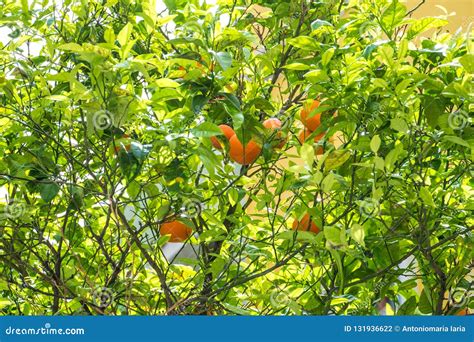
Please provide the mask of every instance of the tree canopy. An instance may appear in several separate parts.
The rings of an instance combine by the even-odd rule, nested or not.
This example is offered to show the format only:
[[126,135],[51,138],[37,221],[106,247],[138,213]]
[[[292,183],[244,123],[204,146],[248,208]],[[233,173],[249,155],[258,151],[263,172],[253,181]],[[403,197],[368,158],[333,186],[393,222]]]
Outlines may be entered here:
[[[99,314],[118,315],[185,314],[306,315],[377,314],[379,306],[395,314],[456,314],[472,305],[474,204],[473,177],[474,137],[472,126],[474,47],[470,32],[445,33],[443,18],[412,19],[412,11],[398,1],[220,0],[213,4],[195,0],[130,0],[39,2],[5,0],[0,10],[1,36],[0,71],[0,303],[1,314]],[[170,246],[195,251],[172,259],[164,254]],[[236,136],[226,140],[221,130],[222,123],[231,126]],[[183,227],[178,240],[163,231],[168,223],[170,231]],[[268,118],[278,118],[281,127],[262,125]],[[301,131],[310,119],[319,120],[312,130]],[[242,156],[252,148],[256,157]]]

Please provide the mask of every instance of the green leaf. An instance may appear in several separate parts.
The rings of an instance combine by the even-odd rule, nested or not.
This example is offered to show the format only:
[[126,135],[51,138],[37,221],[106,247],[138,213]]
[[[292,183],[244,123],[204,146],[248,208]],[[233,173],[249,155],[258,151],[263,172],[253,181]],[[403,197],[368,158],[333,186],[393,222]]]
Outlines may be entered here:
[[335,298],[331,299],[330,305],[332,306],[337,305],[343,304],[351,301],[349,298],[345,297],[333,297]]
[[276,237],[276,239],[286,240],[294,242],[294,241],[307,242],[311,244],[316,244],[319,239],[319,234],[317,235],[312,232],[304,231],[283,231],[285,232],[278,233]]
[[216,155],[210,149],[206,148],[203,146],[199,146],[196,150],[196,154],[200,159],[202,162],[204,166],[211,176],[214,176],[215,172],[215,169],[219,162],[219,161]]
[[321,62],[323,66],[327,66],[328,62],[329,63],[335,52],[335,49],[333,48],[329,48],[331,49],[326,50],[323,54],[321,58]]
[[140,184],[136,181],[133,181],[129,183],[127,187],[127,193],[130,197],[132,199],[136,199],[136,198],[139,194],[141,190]]
[[393,57],[394,53],[394,52],[393,48],[389,45],[383,45],[378,48],[378,54],[383,63],[384,63],[392,67],[393,67],[394,63]]
[[431,128],[435,128],[438,124],[438,118],[444,113],[445,107],[443,101],[437,98],[427,96],[423,98],[422,103],[424,107],[424,112],[428,124]]
[[196,137],[210,137],[223,134],[221,130],[218,126],[213,123],[209,122],[205,122],[191,130],[192,134]]
[[385,166],[385,162],[383,158],[377,156],[373,158],[373,163],[376,169],[383,170],[384,170]]
[[319,50],[320,46],[320,43],[313,38],[308,36],[301,36],[297,37],[288,39],[288,44],[289,44],[295,47],[305,50]]
[[158,87],[165,88],[176,88],[180,86],[181,85],[177,82],[171,79],[167,78],[156,79],[155,83]]
[[400,156],[404,151],[402,145],[403,144],[397,144],[394,149],[388,152],[388,153],[385,158],[385,167],[387,170],[391,170],[395,165],[396,162]]
[[335,150],[337,151],[332,151],[326,159],[325,162],[325,171],[327,171],[335,169],[344,164],[351,156],[351,155],[350,151],[342,150]]
[[228,52],[219,52],[215,53],[214,51],[214,55],[217,61],[224,71],[231,67],[232,63],[232,55]]
[[392,0],[389,6],[386,8],[381,17],[381,23],[382,25],[390,36],[392,34],[395,27],[402,22],[405,17],[406,13],[406,7],[397,0]]
[[390,127],[395,130],[403,133],[407,133],[409,129],[407,124],[404,119],[400,118],[395,118],[391,120],[391,124]]
[[110,44],[114,44],[116,39],[115,34],[112,28],[107,28],[104,32],[104,38],[106,42]]
[[82,46],[78,44],[74,43],[65,43],[67,44],[63,44],[57,47],[58,50],[62,50],[76,52],[83,52],[84,50]]
[[352,225],[350,233],[353,240],[355,241],[362,246],[365,247],[365,240],[364,242],[365,236],[365,232],[364,228],[360,224],[356,223]]
[[156,12],[156,0],[142,0],[141,3],[143,12],[142,15],[144,19],[147,30],[149,33],[153,32],[156,22],[157,13]]
[[334,26],[329,22],[324,20],[317,19],[311,23],[311,28],[313,31],[323,26],[327,26],[332,27]]
[[170,205],[166,200],[158,209],[155,215],[154,214],[155,219],[160,220],[161,220],[167,215],[170,210]]
[[419,193],[420,197],[425,204],[432,207],[435,207],[435,203],[434,202],[431,194],[429,190],[425,187],[421,187]]
[[305,144],[302,145],[300,149],[300,154],[301,158],[305,161],[306,165],[311,169],[314,162],[315,154],[315,152],[313,146],[310,144],[305,143]]
[[235,314],[240,315],[247,316],[252,315],[252,311],[246,310],[240,307],[235,306],[225,302],[222,303],[222,304],[226,309]]
[[443,141],[447,141],[469,148],[471,147],[468,142],[457,136],[444,136],[443,139]]
[[200,242],[207,242],[207,243],[215,241],[221,241],[225,240],[226,235],[224,230],[218,229],[209,229],[200,234],[199,239]]
[[429,296],[426,291],[426,287],[422,292],[420,296],[419,301],[418,307],[419,311],[423,314],[431,314],[433,311],[433,309],[430,297]]
[[202,109],[207,103],[209,99],[203,95],[198,94],[192,98],[192,102],[191,104],[193,112],[197,114],[198,113],[200,113]]
[[467,54],[466,54],[459,59],[459,61],[463,66],[466,71],[471,74],[474,73],[474,55],[469,53]]
[[303,76],[309,80],[309,81],[313,83],[317,83],[327,81],[329,80],[329,78],[327,74],[324,70],[322,70],[316,69],[318,70],[314,70],[310,71]]
[[118,42],[120,43],[121,47],[125,47],[127,44],[130,38],[132,30],[133,30],[133,26],[131,23],[127,23],[122,29],[119,33],[117,37]]
[[379,136],[378,135],[374,135],[371,140],[370,145],[371,150],[376,154],[377,153],[379,149],[381,144],[381,140]]
[[321,187],[324,192],[327,193],[331,190],[333,186],[336,182],[337,181],[335,176],[333,173],[329,173],[323,180],[321,183]]
[[0,300],[0,308],[2,308],[9,305],[13,304],[9,299],[3,298],[1,299]]
[[406,39],[402,39],[399,44],[398,48],[397,55],[399,59],[403,59],[407,54],[408,50],[408,40]]
[[54,101],[63,102],[71,101],[71,98],[68,97],[63,95],[51,95],[44,98]]
[[258,97],[253,99],[248,102],[248,106],[255,106],[255,108],[260,110],[267,111],[274,111],[275,109],[271,103],[271,102],[266,99],[261,97]]
[[339,281],[340,291],[342,292],[344,288],[344,284],[345,272],[343,265],[343,262],[340,254],[337,250],[331,249],[330,252],[332,256],[335,261],[337,266],[338,272],[337,277],[338,275]]
[[367,59],[371,56],[372,52],[378,48],[380,46],[386,44],[390,42],[389,40],[380,40],[366,46],[363,52],[363,57]]
[[200,39],[188,37],[179,37],[181,38],[176,38],[168,40],[167,43],[173,46],[181,45],[185,45],[194,44],[202,48],[205,48],[204,43]]
[[341,238],[341,231],[339,228],[335,227],[326,227],[322,230],[324,231],[324,235],[327,241],[329,241],[332,246],[337,246],[335,247],[341,246],[345,243],[344,242]]
[[234,94],[226,93],[218,93],[226,98],[226,103],[229,103],[235,110],[240,111],[241,111],[241,105],[239,99]]
[[163,0],[163,2],[170,11],[175,11],[177,9],[176,0]]
[[58,193],[60,189],[59,185],[58,184],[54,182],[49,182],[51,183],[41,183],[39,186],[41,198],[46,202],[51,202]]
[[172,14],[174,15],[160,16],[156,21],[157,25],[161,26],[166,24],[174,20],[177,16],[176,14]]
[[425,18],[417,19],[413,19],[407,34],[407,38],[410,40],[417,36],[418,35],[432,28],[435,28],[444,26],[448,24],[448,21],[443,19],[431,17],[423,17]]
[[237,203],[239,198],[239,194],[238,190],[234,188],[230,188],[228,192],[229,203],[233,206]]
[[69,185],[69,190],[71,198],[71,200],[70,204],[71,208],[77,210],[81,209],[84,203],[84,192],[83,188],[80,187],[75,185],[71,185],[70,187]]
[[25,16],[29,18],[30,16],[29,4],[28,0],[21,0],[21,2],[23,14],[25,14]]
[[238,111],[233,111],[231,114],[231,115],[233,122],[233,126],[235,131],[239,130],[242,126],[244,122],[245,118],[242,112]]
[[292,64],[285,65],[283,68],[290,70],[306,70],[310,69],[310,66],[302,63],[290,63]]
[[416,309],[417,305],[417,301],[416,296],[411,296],[410,298],[403,303],[400,307],[397,312],[397,315],[412,315]]

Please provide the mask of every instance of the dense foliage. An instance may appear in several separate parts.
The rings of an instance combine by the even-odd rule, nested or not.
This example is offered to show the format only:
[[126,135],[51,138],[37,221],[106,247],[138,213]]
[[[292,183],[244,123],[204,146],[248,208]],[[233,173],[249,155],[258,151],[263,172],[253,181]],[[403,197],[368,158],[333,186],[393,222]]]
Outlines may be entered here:
[[[196,0],[165,0],[163,9],[152,0],[65,1],[59,5],[52,2],[5,1],[0,9],[0,21],[3,34],[0,61],[0,217],[0,306],[3,314],[377,314],[380,307],[396,314],[455,314],[471,305],[474,215],[473,176],[474,136],[471,124],[473,107],[474,44],[469,32],[443,33],[444,18],[412,19],[410,10],[396,0],[324,1],[266,1],[222,0],[211,6]],[[227,142],[220,151],[211,145],[210,136],[222,137],[219,124],[232,126],[241,142],[255,141],[263,148],[259,157],[252,165],[240,166],[229,158]],[[159,234],[160,224],[178,219],[196,233],[186,241],[187,257],[177,261],[165,257],[169,236]],[[301,108],[313,99],[320,99],[321,124],[315,134],[327,132],[318,143],[298,141]],[[291,230],[294,219],[301,219],[308,212],[321,230],[318,234]],[[261,122],[275,116],[283,123],[281,133],[264,129]],[[276,139],[287,139],[283,149],[275,148]],[[428,31],[432,38],[421,38]]]

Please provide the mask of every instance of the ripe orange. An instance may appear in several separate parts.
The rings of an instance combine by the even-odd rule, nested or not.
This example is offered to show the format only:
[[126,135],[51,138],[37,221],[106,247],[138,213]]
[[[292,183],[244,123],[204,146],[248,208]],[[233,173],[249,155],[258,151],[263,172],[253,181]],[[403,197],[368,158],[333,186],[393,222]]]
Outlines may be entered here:
[[276,143],[275,148],[281,149],[286,143],[286,139],[282,136],[281,128],[282,124],[280,120],[276,118],[271,118],[269,119],[268,119],[263,122],[263,126],[269,130],[273,131],[275,130],[279,131],[276,134],[274,139]]
[[[298,139],[302,145],[308,138],[312,133],[313,132],[306,128],[302,130],[301,130],[298,136]],[[314,137],[314,142],[318,142],[319,141],[324,137],[325,133],[325,132],[319,134]]]
[[308,231],[312,232],[316,234],[320,232],[320,231],[319,227],[315,224],[313,220],[309,220],[311,219],[309,213],[308,213],[302,218],[301,222],[296,219],[294,221],[292,227],[293,230],[304,231]]
[[282,124],[280,120],[277,118],[269,118],[263,122],[263,126],[268,129],[277,129],[281,128]]
[[469,315],[469,310],[470,309],[466,308],[464,309],[463,309],[457,312],[456,315],[458,316],[462,316]]
[[[225,137],[229,140],[235,133],[233,129],[229,126],[224,124],[220,124],[219,127],[223,133]],[[215,136],[214,136],[210,138],[211,140],[212,145],[217,149],[223,149],[223,147],[221,143],[217,137]]]
[[183,242],[191,236],[192,232],[192,228],[179,221],[175,220],[175,221],[168,222],[161,224],[160,229],[160,235],[170,235],[170,239],[169,242]]
[[312,101],[311,105],[305,104],[302,109],[300,115],[301,122],[302,122],[305,127],[312,131],[316,130],[319,126],[321,122],[321,113],[315,114],[316,115],[311,115],[312,112],[319,107],[320,103],[317,99]]
[[261,146],[259,146],[254,140],[250,140],[244,147],[238,138],[236,134],[229,139],[230,148],[229,155],[232,160],[238,163],[243,165],[247,165],[253,163],[259,156],[262,150]]

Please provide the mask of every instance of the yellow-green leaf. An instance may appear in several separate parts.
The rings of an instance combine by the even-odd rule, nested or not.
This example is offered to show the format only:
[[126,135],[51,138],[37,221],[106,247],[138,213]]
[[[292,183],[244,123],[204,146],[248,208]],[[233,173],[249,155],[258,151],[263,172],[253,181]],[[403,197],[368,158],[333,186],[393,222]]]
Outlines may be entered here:
[[167,78],[162,78],[157,80],[156,79],[155,83],[158,87],[165,88],[175,88],[179,87],[180,84],[177,82],[171,79]]
[[435,207],[435,203],[434,202],[431,194],[429,190],[425,187],[421,187],[419,193],[420,197],[425,204],[432,207]]
[[377,153],[379,149],[381,144],[381,140],[379,136],[377,135],[376,135],[371,139],[370,146],[371,150],[375,153]]
[[351,154],[349,151],[342,150],[338,150],[330,153],[328,157],[326,158],[325,163],[325,171],[336,169],[338,167],[342,165],[350,158]]
[[131,23],[127,23],[122,29],[119,33],[117,37],[118,42],[119,42],[122,47],[126,45],[126,44],[130,38],[133,27]]
[[360,224],[356,223],[352,225],[350,232],[352,239],[362,246],[365,247],[365,240],[364,242],[365,236],[365,232],[364,228]]
[[57,49],[62,50],[76,52],[81,52],[83,51],[83,47],[81,45],[74,43],[65,43],[67,44],[63,44],[57,47]]

